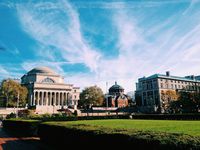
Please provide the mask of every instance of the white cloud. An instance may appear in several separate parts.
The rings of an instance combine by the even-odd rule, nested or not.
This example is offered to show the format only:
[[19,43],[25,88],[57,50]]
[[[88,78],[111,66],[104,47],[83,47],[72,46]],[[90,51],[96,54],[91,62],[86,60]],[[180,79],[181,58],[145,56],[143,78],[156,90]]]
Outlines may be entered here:
[[3,75],[5,74],[8,75],[9,73],[4,67],[0,65],[0,74],[4,74]]
[[81,31],[80,26],[79,17],[77,13],[68,2],[64,1],[59,2],[49,3],[46,4],[50,5],[55,7],[47,7],[45,2],[43,3],[37,3],[36,5],[31,3],[22,5],[20,4],[17,5],[17,9],[18,15],[22,25],[23,29],[29,34],[36,40],[41,43],[47,46],[51,45],[57,48],[57,50],[61,52],[64,59],[73,63],[83,63],[91,69],[91,71],[96,71],[98,61],[101,56],[101,54],[91,47],[83,37]]
[[[96,52],[98,50],[86,41],[88,40],[83,37],[78,12],[67,2],[63,1],[61,2],[29,4],[17,5],[17,10],[23,29],[42,45],[45,46],[38,52],[44,55],[42,51],[47,46],[54,46],[61,54],[66,61],[67,62],[56,62],[56,58],[49,49],[46,54],[45,52],[46,57],[55,62],[47,61],[40,61],[36,63],[28,62],[23,63],[22,65],[24,69],[29,70],[36,66],[45,64],[54,69],[66,77],[66,83],[73,83],[77,86],[83,87],[97,84],[105,91],[106,87],[105,85],[107,81],[110,87],[116,81],[124,87],[127,92],[135,89],[135,82],[139,77],[146,76],[156,73],[163,73],[168,70],[173,72],[170,74],[183,76],[194,73],[198,74],[199,70],[200,45],[198,40],[200,35],[200,29],[198,20],[194,13],[191,17],[187,12],[181,17],[179,13],[166,19],[166,21],[151,25],[146,28],[138,26],[141,17],[129,12],[131,8],[128,7],[129,3],[124,2],[110,4],[104,3],[101,7],[108,7],[113,14],[111,21],[114,29],[115,27],[118,35],[117,48],[119,55],[115,58],[109,59],[104,58],[100,52]],[[70,75],[64,72],[62,65],[69,62],[72,63],[82,63],[90,68],[90,72]],[[148,7],[156,7],[162,4],[153,2],[148,4]],[[154,41],[149,41],[147,37],[154,37]],[[116,11],[111,8],[120,6]],[[159,15],[156,10],[152,15]],[[165,4],[174,2],[168,0]],[[191,28],[186,28],[190,23]],[[183,30],[181,34],[179,30]],[[96,7],[96,2],[94,6]]]

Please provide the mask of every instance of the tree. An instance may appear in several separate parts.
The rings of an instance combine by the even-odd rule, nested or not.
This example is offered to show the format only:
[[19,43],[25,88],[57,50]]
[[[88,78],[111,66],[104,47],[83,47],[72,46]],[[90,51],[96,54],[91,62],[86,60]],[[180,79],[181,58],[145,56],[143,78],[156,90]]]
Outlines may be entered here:
[[86,107],[95,106],[101,106],[103,103],[104,97],[102,89],[96,86],[91,86],[86,88],[81,92],[80,97],[79,106],[86,108]]
[[[178,110],[177,112],[183,111],[184,112],[198,112],[199,107],[200,103],[200,89],[199,91],[200,87],[198,86],[196,86],[196,88],[189,86],[189,87],[181,91],[179,91],[179,96],[177,101],[172,103],[171,102],[171,107],[174,109]],[[192,90],[189,89],[194,89]]]
[[167,91],[162,91],[161,94],[162,103],[161,106],[165,113],[166,112],[170,112],[171,108],[171,103],[174,103],[172,102],[177,101],[179,96],[176,91],[172,90],[165,90]]
[[[13,80],[9,79],[5,80],[3,80],[1,84],[1,87],[0,94],[6,102],[6,106],[16,107],[17,105],[17,99],[19,103],[19,106],[24,106],[26,103],[28,91],[26,87],[20,85],[20,84]],[[19,97],[19,101],[18,99]]]

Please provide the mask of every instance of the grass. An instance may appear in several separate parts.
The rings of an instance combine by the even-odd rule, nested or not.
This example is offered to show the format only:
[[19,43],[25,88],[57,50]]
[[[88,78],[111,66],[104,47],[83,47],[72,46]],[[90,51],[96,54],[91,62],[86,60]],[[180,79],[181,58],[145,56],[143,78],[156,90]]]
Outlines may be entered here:
[[194,136],[200,136],[200,121],[185,121],[165,120],[138,120],[118,119],[113,119],[111,120],[91,120],[79,121],[59,122],[53,123],[52,121],[52,125],[55,124],[61,126],[72,126],[83,125],[87,125],[95,127],[101,127],[105,128],[129,130],[147,131],[158,132],[175,133],[186,134]]

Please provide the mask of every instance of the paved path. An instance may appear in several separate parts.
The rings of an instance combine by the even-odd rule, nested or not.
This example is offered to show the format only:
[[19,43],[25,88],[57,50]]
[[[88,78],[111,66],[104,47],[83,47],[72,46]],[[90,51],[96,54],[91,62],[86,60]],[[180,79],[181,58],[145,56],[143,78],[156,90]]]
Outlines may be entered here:
[[3,130],[1,126],[0,127],[0,150],[50,150],[50,148],[45,145],[46,144],[41,143],[39,138],[37,137],[18,137],[9,135],[8,133]]

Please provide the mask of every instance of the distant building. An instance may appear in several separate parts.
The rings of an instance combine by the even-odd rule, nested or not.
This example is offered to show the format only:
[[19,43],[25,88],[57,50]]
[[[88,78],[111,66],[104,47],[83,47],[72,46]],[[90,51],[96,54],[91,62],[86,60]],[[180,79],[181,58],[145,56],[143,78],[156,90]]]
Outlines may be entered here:
[[77,109],[80,91],[79,87],[75,87],[71,84],[65,84],[64,82],[64,78],[56,73],[54,71],[47,67],[39,67],[33,69],[23,76],[22,76],[21,80],[21,84],[27,87],[28,91],[29,106],[35,106],[36,108],[36,112],[39,113],[56,113],[58,109],[69,107],[75,109]]
[[114,84],[113,86],[109,88],[109,92],[106,96],[105,100],[106,106],[111,107],[117,107],[119,108],[128,106],[128,99],[127,95],[124,94],[124,88],[123,88],[115,82],[115,86]]
[[162,104],[165,103],[162,99],[161,97],[162,93],[163,93],[168,90],[176,91],[186,90],[192,92],[198,90],[199,90],[200,84],[200,76],[194,76],[194,75],[182,77],[175,76],[171,76],[169,71],[168,73],[168,70],[165,75],[161,74],[155,74],[151,76],[147,77],[140,78],[138,79],[138,83],[136,83],[136,90],[135,94],[136,102],[142,112],[147,112],[151,113],[156,112],[163,112]]

